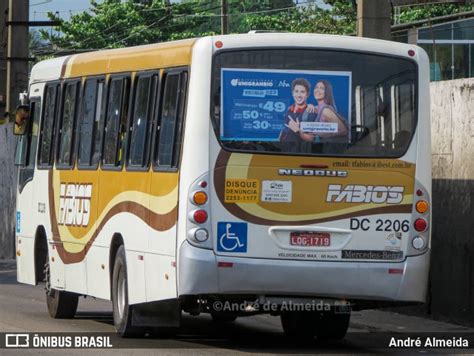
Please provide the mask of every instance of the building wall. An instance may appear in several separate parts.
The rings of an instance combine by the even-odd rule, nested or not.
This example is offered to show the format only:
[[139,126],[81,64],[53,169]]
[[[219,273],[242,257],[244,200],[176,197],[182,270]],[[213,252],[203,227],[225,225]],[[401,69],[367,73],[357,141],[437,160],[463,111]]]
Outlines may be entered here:
[[474,78],[431,83],[433,178],[433,220],[431,272],[431,298],[429,307],[434,318],[446,318],[457,323],[474,325],[474,162]]
[[0,259],[5,259],[14,258],[14,247],[15,211],[17,174],[17,170],[14,164],[14,158],[16,138],[13,134],[13,123],[0,126]]

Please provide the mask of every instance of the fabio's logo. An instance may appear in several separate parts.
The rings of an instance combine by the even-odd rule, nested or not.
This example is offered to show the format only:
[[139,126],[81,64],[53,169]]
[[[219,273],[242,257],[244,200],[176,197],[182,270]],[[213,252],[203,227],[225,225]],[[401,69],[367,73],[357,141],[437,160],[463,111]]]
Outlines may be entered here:
[[87,226],[89,223],[91,207],[92,188],[92,184],[77,184],[61,183],[60,188],[59,211],[58,225],[77,226]]
[[384,203],[391,204],[399,204],[403,199],[404,186],[376,186],[354,185],[348,185],[344,187],[341,185],[329,185],[327,195],[326,201],[338,203],[340,202],[357,203],[373,203],[380,204]]

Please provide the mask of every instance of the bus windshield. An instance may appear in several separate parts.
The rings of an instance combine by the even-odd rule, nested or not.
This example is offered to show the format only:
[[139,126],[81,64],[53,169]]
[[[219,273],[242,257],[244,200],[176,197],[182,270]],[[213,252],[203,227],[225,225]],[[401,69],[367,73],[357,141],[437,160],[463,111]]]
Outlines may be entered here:
[[361,52],[320,49],[285,49],[229,50],[215,55],[213,65],[211,114],[215,131],[224,148],[232,151],[276,153],[280,154],[381,157],[400,157],[407,151],[415,130],[417,118],[417,66],[414,61],[397,57]]

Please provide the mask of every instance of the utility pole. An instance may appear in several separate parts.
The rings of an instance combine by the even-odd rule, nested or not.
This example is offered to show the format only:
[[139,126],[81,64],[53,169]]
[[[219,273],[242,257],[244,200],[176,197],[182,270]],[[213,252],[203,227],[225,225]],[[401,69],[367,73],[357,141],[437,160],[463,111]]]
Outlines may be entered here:
[[[7,64],[6,60],[7,54],[7,49],[8,35],[7,31],[1,31],[0,44],[1,42],[0,49],[0,123],[3,120],[6,107],[6,88],[7,68]],[[2,24],[6,23],[8,19],[8,0],[0,0],[0,20]]]
[[363,37],[376,38],[378,39],[391,40],[391,5],[390,0],[357,0],[357,35]]
[[228,14],[228,5],[227,0],[221,0],[221,34],[227,34],[229,33]]
[[29,38],[28,34],[29,26],[29,0],[9,0],[8,19],[7,25],[8,29],[7,67],[6,94],[6,110],[12,118],[15,109],[17,105],[20,93],[28,89],[28,74],[29,52]]

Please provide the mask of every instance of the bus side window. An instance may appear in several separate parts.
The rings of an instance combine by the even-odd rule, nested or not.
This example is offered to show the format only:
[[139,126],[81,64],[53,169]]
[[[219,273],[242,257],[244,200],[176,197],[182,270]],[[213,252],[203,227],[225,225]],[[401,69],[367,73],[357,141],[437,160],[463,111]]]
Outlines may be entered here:
[[18,137],[16,148],[15,157],[15,165],[20,166],[25,168],[29,168],[33,169],[35,165],[36,151],[37,147],[38,129],[38,125],[41,113],[41,102],[39,98],[32,98],[30,104],[30,112],[31,114],[30,121],[27,128],[27,134]]
[[164,89],[159,123],[157,127],[159,138],[155,146],[154,164],[156,168],[161,169],[168,170],[177,168],[179,159],[182,137],[182,132],[185,110],[187,83],[188,74],[184,71],[177,73],[170,73],[165,75],[164,84]]
[[92,128],[94,117],[94,111],[96,104],[97,79],[87,79],[85,83],[83,92],[81,113],[79,121],[79,138],[78,167],[88,167],[91,163]]
[[92,158],[91,165],[95,168],[97,168],[101,158],[103,142],[104,135],[104,131],[106,102],[107,95],[106,94],[106,86],[104,80],[100,80],[98,83],[97,92],[97,97],[93,128],[93,145]]
[[58,168],[70,168],[73,164],[73,159],[75,136],[75,125],[77,113],[77,98],[79,90],[79,84],[78,80],[73,82],[66,82],[63,92],[61,113],[59,118],[60,124],[58,147],[57,164]]
[[38,160],[38,167],[45,168],[50,168],[52,165],[54,138],[55,117],[56,117],[59,88],[59,84],[54,84],[46,86],[45,92],[43,116],[41,121],[40,138],[40,145],[39,143],[40,150]]
[[416,122],[414,115],[416,109],[415,98],[415,89],[413,84],[400,84],[391,86],[392,112],[392,133],[391,137],[392,141],[392,148],[396,150],[403,151],[406,149],[411,139],[411,132],[415,130],[413,123]]
[[30,115],[30,119],[25,129],[25,134],[17,137],[16,143],[15,156],[15,166],[25,167],[26,166],[28,151],[30,151],[31,126],[31,122],[35,117],[35,109],[38,105],[38,101],[33,101],[33,99],[30,103],[30,110],[29,108]]
[[27,129],[27,134],[18,137],[15,160],[15,164],[20,166],[18,172],[18,187],[20,192],[21,192],[26,183],[33,178],[36,158],[38,134],[39,132],[39,122],[41,114],[41,102],[40,98],[32,98],[30,101],[30,109],[31,117]]
[[135,90],[134,105],[130,129],[131,136],[130,141],[129,156],[128,165],[135,168],[141,168],[148,167],[151,146],[150,142],[152,110],[152,99],[156,96],[152,94],[156,89],[156,84],[158,79],[157,75],[144,74],[138,77]]
[[36,156],[39,131],[39,124],[41,113],[41,100],[35,100],[31,102],[33,107],[29,111],[33,113],[33,117],[31,121],[31,125],[30,138],[28,153],[27,158],[27,167],[33,169],[35,165]]
[[20,135],[22,136],[18,136],[18,139],[16,143],[15,156],[15,165],[23,167],[26,163],[28,151],[28,139],[29,139],[28,135]]
[[129,78],[112,78],[110,85],[108,99],[108,107],[105,126],[105,130],[103,154],[103,167],[108,168],[115,169],[122,166],[123,158],[127,118],[128,106],[128,101],[130,86],[130,82]]

